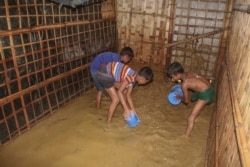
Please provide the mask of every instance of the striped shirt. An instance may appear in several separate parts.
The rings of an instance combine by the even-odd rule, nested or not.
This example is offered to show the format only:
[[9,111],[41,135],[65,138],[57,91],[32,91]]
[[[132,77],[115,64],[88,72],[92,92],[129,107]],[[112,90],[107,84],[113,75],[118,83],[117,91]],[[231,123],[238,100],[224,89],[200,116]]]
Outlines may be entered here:
[[112,62],[107,64],[107,70],[109,75],[113,77],[116,82],[122,82],[126,80],[129,82],[127,83],[133,83],[135,82],[136,72],[128,66],[122,63],[118,62]]

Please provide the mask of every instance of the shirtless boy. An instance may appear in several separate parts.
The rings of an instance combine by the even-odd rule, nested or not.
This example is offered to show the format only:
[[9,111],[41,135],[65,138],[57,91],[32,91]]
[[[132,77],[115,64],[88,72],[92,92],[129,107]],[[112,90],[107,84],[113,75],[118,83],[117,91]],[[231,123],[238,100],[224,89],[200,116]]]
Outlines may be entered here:
[[215,90],[213,86],[211,86],[210,82],[202,76],[192,72],[184,72],[184,68],[182,66],[179,62],[173,62],[168,68],[167,73],[168,77],[172,78],[173,81],[177,81],[181,80],[182,82],[182,89],[184,94],[183,99],[180,95],[175,98],[181,99],[183,103],[188,104],[189,100],[188,91],[189,90],[195,91],[194,92],[191,97],[191,101],[196,101],[196,103],[191,113],[188,118],[188,122],[187,129],[185,135],[185,137],[189,137],[193,128],[195,120],[202,110],[205,105],[212,102],[214,99],[215,94]]

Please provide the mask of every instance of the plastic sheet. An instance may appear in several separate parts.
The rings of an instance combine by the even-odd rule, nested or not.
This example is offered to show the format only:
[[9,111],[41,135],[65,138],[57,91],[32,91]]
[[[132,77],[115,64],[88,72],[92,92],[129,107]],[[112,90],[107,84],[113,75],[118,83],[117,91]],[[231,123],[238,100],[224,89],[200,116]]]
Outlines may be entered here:
[[60,8],[64,5],[73,7],[74,8],[78,5],[83,5],[84,3],[90,1],[88,0],[50,0],[52,1],[60,4]]

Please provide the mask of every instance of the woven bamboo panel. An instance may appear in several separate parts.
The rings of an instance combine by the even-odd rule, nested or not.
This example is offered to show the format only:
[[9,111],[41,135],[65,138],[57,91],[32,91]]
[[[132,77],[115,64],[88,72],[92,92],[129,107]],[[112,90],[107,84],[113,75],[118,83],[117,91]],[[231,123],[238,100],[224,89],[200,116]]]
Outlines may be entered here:
[[[235,17],[237,17],[237,24],[233,24],[232,31],[233,32],[231,36],[232,39],[230,45],[230,56],[232,64],[232,69],[236,70],[232,70],[233,74],[232,73],[233,77],[236,93],[237,91],[237,101],[239,104],[240,109],[242,117],[244,123],[244,127],[245,131],[248,135],[248,142],[250,145],[250,120],[250,112],[249,114],[250,108],[250,67],[249,69],[250,63],[250,19],[249,15],[242,13],[237,12]],[[240,26],[239,22],[244,24],[246,26]],[[240,52],[235,52],[235,50],[237,50]]]
[[208,138],[207,153],[207,162],[206,166],[209,167],[219,166],[236,167],[241,167],[241,162],[240,155],[238,149],[238,144],[235,132],[234,120],[234,116],[232,110],[232,106],[230,98],[230,94],[229,91],[225,91],[225,89],[229,90],[229,85],[227,76],[227,72],[225,69],[222,75],[222,79],[221,77],[218,82],[217,97],[217,105],[216,110],[212,118],[210,126],[210,130]]
[[222,70],[219,76],[218,84],[217,109],[216,108],[217,116],[217,130],[211,130],[209,136],[216,136],[216,141],[211,137],[208,142],[211,145],[216,144],[215,150],[208,147],[209,151],[207,153],[208,161],[214,159],[215,163],[207,162],[209,167],[215,164],[219,167],[221,166],[238,167],[250,167],[250,134],[249,130],[250,126],[250,114],[249,110],[250,100],[250,90],[249,86],[250,80],[250,72],[249,68],[250,64],[250,16],[244,11],[235,10],[233,14],[232,28],[230,32],[230,39],[228,45],[228,49],[223,62]]
[[151,0],[125,1],[117,0],[117,16],[118,30],[119,46],[121,47],[129,45],[135,50],[135,61],[137,61],[163,65],[165,65],[166,49],[163,45],[167,44],[168,36],[168,30],[169,26],[168,20],[170,9],[170,1],[166,0],[161,0],[157,1]]
[[[174,29],[174,41],[177,41],[213,31],[224,26],[224,13],[227,1],[194,1],[192,0],[188,1],[184,0],[182,1],[176,1],[176,7]],[[220,33],[192,41],[179,45],[174,46],[172,49],[173,54],[172,57],[172,61],[178,61],[184,63],[186,71],[195,71],[199,73],[208,77],[212,77],[214,72],[215,67],[218,54],[221,34]]]
[[102,12],[102,16],[103,20],[105,18],[110,18],[115,17],[115,11],[116,13],[115,9],[115,5],[114,2],[115,4],[114,0],[107,0],[103,2],[101,8]]
[[[224,28],[224,15],[225,13],[227,0],[214,1],[206,0],[202,1],[188,0],[161,0],[157,1],[149,0],[127,1],[117,0],[117,15],[118,35],[120,47],[130,45],[136,52],[135,60],[138,61],[168,66],[170,62],[177,61],[182,63],[187,71],[195,71],[210,78],[213,77],[220,45],[221,33],[216,33],[215,31],[221,28]],[[196,40],[185,41],[186,39],[198,37],[201,35],[213,32],[210,36],[205,36]],[[175,44],[171,45],[169,44],[176,42]]]
[[59,108],[71,100],[93,87],[93,85],[89,70],[89,64],[95,55],[103,51],[117,51],[117,47],[116,24],[114,12],[115,7],[114,2],[110,0],[103,3],[99,0],[91,0],[86,3],[74,8],[64,5],[61,8],[58,4],[47,1],[39,0],[30,1],[24,0],[5,0],[0,2],[0,145],[7,143],[20,134],[33,126],[43,118],[53,113]]
[[[241,125],[243,130],[242,132],[242,136],[240,140],[244,146],[242,151],[246,152],[247,156],[249,160],[250,152],[250,106],[250,68],[249,70],[250,62],[250,18],[248,13],[235,12],[235,19],[233,23],[232,30],[232,34],[230,42],[230,47],[229,51],[230,55],[230,62],[232,70],[232,76],[236,99],[235,102],[239,108],[238,111],[237,123]],[[237,50],[237,52],[234,51]]]
[[250,1],[248,0],[237,0],[237,2],[236,0],[237,4],[244,5],[249,5]]
[[214,112],[213,113],[210,120],[210,125],[208,135],[207,147],[206,151],[207,149],[206,156],[206,167],[212,167],[216,166],[215,163],[216,165],[215,156],[216,146],[217,146],[215,142],[216,140],[216,133],[215,133],[218,127],[216,124],[216,120],[217,114],[218,113]]

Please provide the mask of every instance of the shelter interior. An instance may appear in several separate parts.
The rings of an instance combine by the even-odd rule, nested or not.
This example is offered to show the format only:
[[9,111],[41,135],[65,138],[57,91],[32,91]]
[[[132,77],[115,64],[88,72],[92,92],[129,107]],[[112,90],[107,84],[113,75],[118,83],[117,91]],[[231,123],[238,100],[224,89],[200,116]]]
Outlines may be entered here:
[[105,51],[117,52],[126,45],[133,48],[135,55],[133,62],[149,65],[156,72],[162,72],[162,80],[167,80],[164,71],[171,62],[177,61],[183,64],[186,71],[194,71],[204,76],[215,84],[217,90],[215,108],[210,119],[207,141],[206,160],[206,167],[250,167],[250,85],[250,0],[125,0],[1,0],[0,5],[0,147],[10,144],[13,140],[52,114],[78,97],[91,90],[94,86],[90,73],[89,66],[94,57],[98,54]]

